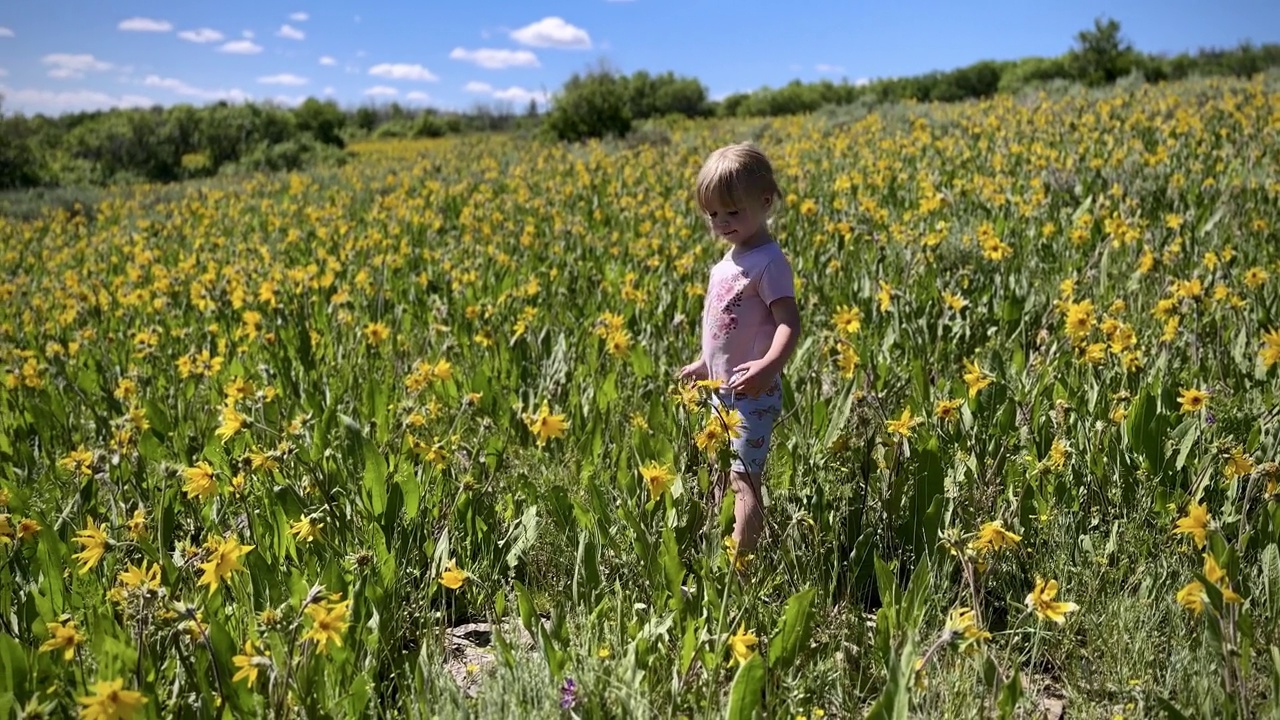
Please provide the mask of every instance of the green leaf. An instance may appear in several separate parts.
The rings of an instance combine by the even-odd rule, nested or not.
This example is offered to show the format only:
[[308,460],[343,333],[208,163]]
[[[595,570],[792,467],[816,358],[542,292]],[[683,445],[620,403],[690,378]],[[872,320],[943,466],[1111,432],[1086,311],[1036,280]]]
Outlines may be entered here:
[[558,680],[562,677],[569,658],[568,654],[558,647],[548,632],[545,624],[539,622],[537,626],[540,645],[552,676]]
[[750,720],[754,718],[762,703],[764,686],[766,678],[766,667],[762,658],[757,652],[748,661],[740,666],[731,687],[727,716],[727,720]]
[[1181,440],[1178,447],[1178,452],[1175,464],[1176,469],[1181,470],[1184,466],[1187,458],[1196,441],[1199,436],[1199,422],[1193,419],[1187,419],[1180,427],[1175,430],[1174,437],[1182,434]]
[[690,620],[686,622],[685,632],[682,641],[680,660],[680,674],[683,675],[688,672],[699,644],[698,641],[698,632],[699,620]]
[[790,597],[786,604],[780,626],[769,643],[770,659],[769,665],[781,672],[786,670],[794,663],[800,652],[807,645],[810,636],[813,617],[813,603],[816,593],[816,588],[808,588]]
[[1157,694],[1155,697],[1156,705],[1165,713],[1165,717],[1171,720],[1191,720],[1166,698]]
[[526,630],[531,634],[535,634],[535,624],[540,626],[541,624],[536,615],[534,604],[529,594],[523,584],[516,580],[513,583],[517,598],[518,608],[522,624]]
[[1012,717],[1022,695],[1022,683],[1019,668],[1015,665],[1012,677],[1004,685],[997,703],[1001,720],[1007,720]]
[[683,603],[683,596],[681,588],[685,573],[685,569],[679,557],[679,550],[673,530],[668,526],[663,528],[660,558],[667,591],[670,593],[671,601],[678,609]]
[[536,538],[539,526],[538,505],[531,505],[525,511],[519,523],[513,527],[504,541],[504,545],[510,544],[506,559],[509,568],[514,569],[518,564],[522,556],[533,544]]
[[1273,709],[1280,709],[1280,649],[1273,645],[1268,648],[1272,663],[1271,681],[1272,687]]
[[28,667],[26,652],[22,646],[16,640],[6,633],[0,633],[0,688],[7,692],[12,692],[15,698],[21,699],[27,695]]
[[[52,614],[42,617],[46,622],[53,621],[57,615],[67,610],[62,572],[65,548],[52,528],[47,526],[40,531],[39,550],[38,554],[44,578],[39,585],[40,590],[49,592],[48,599]],[[73,566],[72,572],[78,572],[78,566]]]
[[882,693],[866,716],[867,720],[906,720],[908,716],[910,687],[914,672],[915,654],[914,644],[908,637],[897,657],[897,662],[890,663],[888,669],[888,678]]
[[396,473],[396,481],[401,489],[403,496],[405,517],[410,520],[416,518],[420,509],[421,491],[421,486],[416,474],[408,463],[402,463]]
[[381,515],[385,511],[386,501],[386,479],[388,471],[388,466],[385,459],[371,440],[365,438],[362,442],[365,465],[363,477],[363,481],[372,512],[377,515]]
[[897,606],[899,595],[899,589],[893,567],[885,563],[878,555],[874,558],[875,574],[882,607],[892,610]]
[[1260,557],[1261,575],[1263,590],[1262,595],[1265,599],[1267,604],[1268,616],[1275,617],[1280,608],[1280,549],[1274,544],[1269,544],[1263,550]]
[[911,577],[900,608],[899,615],[906,625],[905,629],[913,631],[917,628],[922,618],[930,591],[932,578],[929,560],[927,555],[922,557]]
[[838,409],[832,418],[830,424],[826,428],[826,432],[823,441],[823,448],[830,448],[834,441],[843,431],[847,420],[852,408],[853,401],[854,387],[851,385],[846,391],[843,403],[840,404]]

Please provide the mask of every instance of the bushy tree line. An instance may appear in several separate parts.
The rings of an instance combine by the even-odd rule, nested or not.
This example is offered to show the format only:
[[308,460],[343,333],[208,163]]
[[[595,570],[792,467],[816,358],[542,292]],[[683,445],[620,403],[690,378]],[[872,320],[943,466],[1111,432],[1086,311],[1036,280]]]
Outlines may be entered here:
[[433,137],[456,133],[535,129],[560,141],[628,134],[637,121],[668,116],[772,116],[811,112],[827,106],[898,101],[952,102],[1018,91],[1057,81],[1099,86],[1136,74],[1150,82],[1216,75],[1248,76],[1280,65],[1280,45],[1242,45],[1233,49],[1205,49],[1170,57],[1140,53],[1122,36],[1118,21],[1101,19],[1075,36],[1075,46],[1062,56],[1004,61],[987,60],[950,71],[861,83],[822,81],[787,85],[731,95],[717,102],[709,100],[706,87],[695,78],[639,71],[627,76],[603,65],[572,76],[554,97],[545,115],[532,103],[520,113],[507,105],[478,105],[463,114],[410,109],[395,103],[344,109],[331,101],[309,99],[294,109],[269,105],[220,103],[199,108],[188,105],[69,114],[57,117],[12,115],[0,118],[0,189],[108,184],[137,181],[165,182],[226,172],[294,169],[313,164],[342,162],[344,144],[356,138]]
[[1000,93],[1011,93],[1057,81],[1098,87],[1135,74],[1150,82],[1184,79],[1191,76],[1250,76],[1280,65],[1280,44],[1242,44],[1234,49],[1208,49],[1171,56],[1140,53],[1122,36],[1118,20],[1101,18],[1075,36],[1075,45],[1062,56],[1004,61],[985,60],[958,69],[858,83],[825,81],[806,83],[797,80],[780,87],[733,94],[717,102],[702,102],[695,111],[669,105],[655,110],[642,109],[632,100],[636,76],[627,78],[602,67],[571,78],[559,94],[547,119],[547,129],[556,137],[567,140],[623,134],[629,130],[633,121],[674,112],[686,115],[711,114],[742,117],[776,116],[812,112],[824,107],[870,101],[881,103],[908,101],[951,102],[988,97]]
[[1179,80],[1194,76],[1250,76],[1280,65],[1280,44],[1256,45],[1245,43],[1234,49],[1208,49],[1171,56],[1141,53],[1122,37],[1118,21],[1098,19],[1093,28],[1077,33],[1075,46],[1062,56],[1025,58],[1013,61],[983,61],[950,71],[858,83],[822,81],[813,83],[794,82],[779,88],[763,88],[754,92],[731,95],[718,102],[717,113],[729,116],[771,116],[810,112],[825,106],[851,104],[861,101],[890,102],[904,101],[949,102],[988,97],[1000,93],[1013,93],[1059,80],[1093,87],[1102,86],[1131,75],[1138,75],[1148,82]]
[[69,114],[57,117],[15,115],[4,118],[0,126],[0,189],[68,185],[99,185],[138,181],[161,182],[209,176],[228,169],[263,170],[290,170],[320,161],[341,161],[346,115],[334,104],[311,99],[292,109],[267,105],[219,103],[199,108],[188,105]]

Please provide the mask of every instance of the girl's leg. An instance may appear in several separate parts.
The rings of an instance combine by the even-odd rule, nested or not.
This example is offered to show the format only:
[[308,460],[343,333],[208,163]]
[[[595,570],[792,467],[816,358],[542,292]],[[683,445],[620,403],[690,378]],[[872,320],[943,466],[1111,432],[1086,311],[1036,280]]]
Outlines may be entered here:
[[734,470],[728,476],[735,496],[735,524],[732,538],[736,541],[739,554],[744,555],[750,553],[756,546],[764,526],[764,509],[762,498],[760,475]]

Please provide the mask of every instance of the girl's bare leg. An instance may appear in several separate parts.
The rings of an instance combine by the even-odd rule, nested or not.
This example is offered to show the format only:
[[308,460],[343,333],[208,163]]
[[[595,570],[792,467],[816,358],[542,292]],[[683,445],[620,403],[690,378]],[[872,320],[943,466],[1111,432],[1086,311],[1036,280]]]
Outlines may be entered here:
[[764,509],[762,499],[760,476],[734,470],[729,475],[730,484],[735,495],[735,525],[732,538],[737,542],[738,552],[744,555],[749,553],[755,548],[764,525]]

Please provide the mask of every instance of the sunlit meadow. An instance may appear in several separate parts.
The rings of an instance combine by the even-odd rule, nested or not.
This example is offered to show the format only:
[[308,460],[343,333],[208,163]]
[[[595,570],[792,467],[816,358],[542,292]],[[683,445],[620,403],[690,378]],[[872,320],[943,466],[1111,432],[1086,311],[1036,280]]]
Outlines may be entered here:
[[[1211,717],[1280,713],[1280,496],[1277,490],[1280,350],[1280,93],[1261,80],[1211,82],[763,121],[692,122],[651,129],[629,142],[568,146],[497,136],[363,146],[343,170],[123,193],[101,205],[0,226],[0,716],[173,717],[864,717]],[[711,148],[746,138],[771,154],[788,200],[774,227],[796,270],[804,338],[785,375],[787,405],[767,474],[768,524],[763,545],[748,558],[727,545],[733,506],[709,504],[728,429],[709,418],[703,388],[680,387],[672,375],[695,355],[705,275],[721,252],[691,203],[692,177]]]

